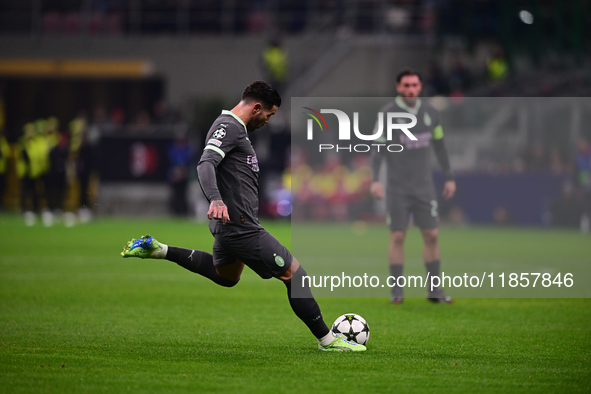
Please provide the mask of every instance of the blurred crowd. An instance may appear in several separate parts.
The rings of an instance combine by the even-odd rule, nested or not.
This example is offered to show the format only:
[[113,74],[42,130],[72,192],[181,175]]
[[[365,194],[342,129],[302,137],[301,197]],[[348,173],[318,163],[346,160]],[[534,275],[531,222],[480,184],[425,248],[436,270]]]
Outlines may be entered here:
[[[20,208],[28,225],[32,225],[40,219],[44,225],[49,226],[60,221],[69,226],[91,220],[97,198],[100,163],[100,139],[106,135],[135,137],[161,136],[162,129],[157,127],[183,121],[180,113],[171,109],[163,102],[157,102],[152,111],[142,110],[128,118],[122,110],[117,108],[107,111],[100,105],[95,108],[89,121],[85,111],[80,111],[74,119],[62,126],[55,116],[23,124],[21,136],[15,144],[9,144],[4,136],[0,135],[0,204],[4,201],[9,169],[13,164],[19,187]],[[266,216],[291,216],[295,219],[332,220],[338,221],[357,220],[374,220],[380,217],[379,210],[368,192],[372,177],[367,155],[359,154],[348,157],[329,155],[320,159],[307,157],[307,153],[294,148],[290,163],[267,154],[266,150],[289,152],[289,134],[271,131],[268,136],[280,138],[281,148],[275,142],[259,144],[257,140],[265,135],[254,136],[253,142],[261,155],[261,165],[266,167],[262,174],[261,213]],[[591,215],[591,141],[580,135],[574,153],[564,154],[558,149],[539,143],[529,144],[507,173],[543,174],[561,177],[567,180],[546,207],[546,223],[557,226],[588,228]],[[189,192],[190,182],[195,179],[197,150],[185,127],[171,134],[165,149],[166,181],[170,188],[169,211],[173,215],[186,216],[190,213]],[[466,224],[471,220],[463,210],[452,202],[441,209],[442,220],[451,224]],[[506,206],[498,206],[493,213],[493,223],[500,225],[514,224],[513,215]]]
[[[182,123],[179,111],[172,109],[163,101],[157,101],[152,111],[141,110],[128,121],[125,111],[119,107],[108,111],[101,105],[94,108],[90,118],[85,110],[80,110],[75,117],[65,124],[61,124],[57,117],[42,118],[23,124],[20,135],[14,143],[9,142],[4,129],[0,126],[0,209],[2,211],[10,182],[14,188],[12,195],[18,198],[20,210],[23,214],[27,225],[34,225],[39,219],[46,227],[60,221],[67,226],[88,222],[92,219],[97,199],[101,160],[106,159],[100,155],[100,141],[103,136],[151,136],[161,136],[162,124],[169,127]],[[185,127],[178,127],[175,134],[170,133],[170,146],[166,149],[167,179],[171,186],[171,213],[185,216],[189,210],[186,198],[188,181],[194,157],[194,150],[188,139]]]
[[81,3],[64,0],[48,0],[43,2],[40,10],[41,32],[47,35],[77,35],[82,33],[92,35],[119,35],[131,33],[217,33],[227,32],[255,34],[274,29],[287,33],[299,33],[308,28],[318,29],[325,28],[359,33],[398,32],[413,34],[428,34],[434,32],[436,25],[435,1],[415,0],[401,0],[393,2],[381,2],[373,0],[356,0],[348,2],[329,0],[310,2],[291,0],[259,0],[251,2],[224,2],[209,0],[151,0],[136,2],[129,0],[96,0]]
[[14,165],[19,187],[20,206],[27,225],[34,225],[40,216],[45,226],[52,226],[57,219],[63,220],[67,226],[73,226],[77,221],[86,222],[92,219],[91,202],[91,178],[96,168],[96,148],[88,136],[86,119],[80,115],[68,123],[67,128],[60,128],[60,124],[56,116],[23,124],[22,135],[11,147],[4,136],[0,137],[1,154],[0,159],[0,170],[2,174],[0,190],[0,202],[4,202],[4,194],[8,180],[8,172],[12,162]]
[[[178,108],[173,108],[164,100],[160,100],[155,102],[151,109],[145,108],[141,108],[133,115],[127,113],[124,109],[117,107],[108,110],[102,105],[98,105],[93,109],[91,118],[88,127],[91,133],[98,134],[103,134],[127,132],[134,133],[155,133],[161,130],[161,126],[167,126],[180,124],[184,124],[183,116]],[[82,116],[87,117],[83,110]]]
[[[561,180],[562,184],[548,200],[543,202],[543,224],[557,227],[578,228],[585,233],[590,231],[591,209],[591,142],[584,136],[579,136],[574,151],[569,154],[563,154],[560,149],[553,147],[547,148],[541,143],[533,143],[525,148],[521,156],[512,162],[499,165],[493,174],[500,175],[528,174],[548,176]],[[467,224],[470,220],[466,213],[453,203],[443,206],[444,220],[451,224],[460,225]],[[499,226],[515,225],[514,213],[505,205],[497,205],[492,214],[492,223]]]
[[[553,147],[546,148],[543,143],[538,142],[533,144],[526,146],[521,155],[518,161],[514,166],[514,170],[518,172],[526,171],[529,172],[545,172],[557,175],[567,174],[572,176],[577,170],[577,163],[574,156],[564,157],[560,149]],[[585,139],[581,138],[579,144]]]
[[[449,59],[430,63],[425,71],[425,85],[423,91],[423,96],[430,97],[440,95],[451,97],[471,96],[473,88],[486,89],[490,92],[499,90],[499,86],[510,78],[510,69],[508,61],[505,56],[505,52],[501,44],[496,43],[492,45],[484,45],[485,52],[480,60],[477,56],[469,56],[465,54],[456,54]],[[494,94],[488,94],[485,96],[494,96]]]
[[297,150],[292,157],[291,168],[286,169],[286,180],[291,187],[293,203],[297,208],[294,212],[294,219],[299,220],[303,219],[343,221],[352,220],[373,220],[373,201],[368,193],[372,178],[369,156],[361,154],[354,155],[348,163],[343,163],[341,157],[334,155],[330,155],[322,162],[315,165],[308,164],[305,153]]
[[562,227],[570,227],[574,228],[578,227],[585,233],[590,231],[591,211],[591,142],[585,138],[582,137],[578,139],[576,151],[574,157],[574,163],[570,179],[564,183],[560,195],[553,200],[548,211],[551,224]]

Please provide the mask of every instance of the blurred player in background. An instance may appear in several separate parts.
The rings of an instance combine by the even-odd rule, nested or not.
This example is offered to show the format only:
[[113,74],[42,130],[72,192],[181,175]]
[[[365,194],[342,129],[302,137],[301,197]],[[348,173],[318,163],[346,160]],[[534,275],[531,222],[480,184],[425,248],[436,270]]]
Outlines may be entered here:
[[273,87],[280,92],[283,92],[287,83],[289,65],[288,58],[288,54],[278,39],[271,39],[268,43],[262,53],[261,60],[265,76]]
[[169,165],[167,176],[170,188],[170,194],[169,207],[172,214],[176,216],[187,216],[189,208],[187,198],[187,192],[191,165],[193,160],[193,150],[188,140],[186,133],[183,132],[176,135],[174,140],[170,144],[167,149]]
[[58,217],[62,215],[64,207],[64,197],[68,186],[67,179],[67,167],[70,156],[69,139],[68,133],[64,132],[59,134],[59,140],[56,146],[52,148],[49,154],[50,167],[48,175],[48,181],[46,185],[47,189],[47,197],[48,207],[51,212]]
[[78,216],[81,223],[86,223],[92,220],[92,202],[94,197],[90,188],[91,178],[97,166],[96,150],[96,146],[91,143],[88,131],[84,130],[80,136],[80,144],[77,151],[76,158],[76,171],[79,183],[79,190],[80,206],[78,210]]
[[[165,245],[148,236],[129,241],[121,254],[125,257],[168,259],[191,271],[206,277],[222,286],[231,287],[237,285],[246,264],[263,279],[278,278],[285,283],[290,304],[294,312],[308,327],[318,340],[318,349],[325,351],[366,351],[365,346],[350,342],[333,334],[323,320],[321,311],[310,290],[309,283],[304,285],[303,277],[308,275],[305,270],[284,246],[260,225],[258,220],[259,200],[259,167],[257,157],[248,137],[248,132],[252,132],[268,123],[281,104],[281,98],[275,89],[266,82],[256,81],[245,88],[241,101],[230,111],[224,110],[214,122],[207,135],[205,148],[197,168],[200,184],[205,195],[210,202],[208,217],[211,221],[210,230],[214,237],[213,253]],[[292,290],[298,293],[292,297]]]
[[59,128],[59,120],[55,117],[51,117],[47,119],[40,119],[36,121],[36,126],[38,130],[42,152],[43,168],[43,174],[41,178],[42,192],[47,204],[42,213],[42,218],[43,224],[47,227],[53,226],[54,220],[55,209],[52,205],[52,193],[55,188],[61,185],[53,185],[52,182],[57,179],[52,177],[52,173],[51,152],[54,147],[58,145],[60,139]]
[[[395,278],[402,276],[404,263],[404,242],[411,213],[415,225],[420,228],[424,242],[423,254],[426,270],[430,276],[440,276],[440,250],[438,242],[438,203],[431,170],[430,158],[432,145],[445,176],[443,196],[446,200],[454,197],[456,186],[443,139],[443,132],[438,111],[425,101],[418,98],[422,88],[422,82],[418,73],[410,69],[405,69],[398,74],[396,87],[399,94],[394,101],[383,108],[380,112],[407,112],[415,115],[418,123],[410,130],[417,140],[412,140],[400,131],[392,137],[392,143],[401,144],[404,148],[400,153],[391,153],[384,150],[372,155],[373,180],[369,190],[376,199],[386,198],[387,223],[391,232],[388,253],[390,268],[390,275]],[[427,299],[434,302],[451,303],[452,299],[444,294],[440,287],[428,292]],[[395,285],[392,289],[391,302],[398,304],[403,301],[403,289]],[[386,189],[379,180],[379,171],[383,161],[386,161]]]
[[23,136],[18,140],[17,153],[17,174],[20,180],[21,194],[21,208],[24,215],[26,225],[31,226],[35,224],[37,216],[40,212],[40,197],[38,189],[38,182],[43,173],[43,150],[36,132],[36,128],[35,123],[30,122],[23,125]]
[[6,188],[7,180],[8,176],[9,160],[11,152],[10,146],[4,134],[4,129],[0,123],[0,212],[3,208],[4,199],[4,195]]

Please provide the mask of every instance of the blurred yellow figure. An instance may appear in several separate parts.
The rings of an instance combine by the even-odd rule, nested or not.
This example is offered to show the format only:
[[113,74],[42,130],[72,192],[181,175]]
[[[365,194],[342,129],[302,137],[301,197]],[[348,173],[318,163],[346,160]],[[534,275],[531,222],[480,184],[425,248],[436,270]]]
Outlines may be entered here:
[[10,154],[10,146],[7,140],[4,135],[1,126],[0,129],[0,210],[2,209],[4,200],[4,193],[6,189],[7,178],[8,166]]
[[55,117],[49,117],[46,122],[45,135],[47,139],[48,143],[49,149],[50,150],[58,144],[60,140],[59,125],[59,120]]
[[287,81],[288,71],[288,55],[286,50],[281,45],[279,41],[273,40],[267,45],[262,54],[262,61],[268,82],[277,90],[283,90]]
[[87,122],[84,116],[78,116],[69,123],[70,138],[71,138],[70,146],[70,150],[74,157],[75,157],[79,149],[82,142],[82,136],[85,131],[87,126]]
[[34,225],[36,219],[36,215],[39,211],[39,204],[38,181],[44,172],[43,155],[44,144],[39,138],[36,131],[37,128],[35,123],[28,123],[23,126],[23,135],[18,143],[17,150],[17,174],[21,182],[21,207],[25,217],[25,221],[28,226]]

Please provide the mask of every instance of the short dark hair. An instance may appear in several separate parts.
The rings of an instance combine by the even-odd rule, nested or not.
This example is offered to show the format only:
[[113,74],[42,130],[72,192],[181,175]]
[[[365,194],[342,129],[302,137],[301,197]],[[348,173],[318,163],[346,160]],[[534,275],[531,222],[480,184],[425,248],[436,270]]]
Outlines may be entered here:
[[422,79],[420,74],[416,71],[410,68],[405,68],[401,71],[400,71],[396,78],[396,83],[400,83],[401,79],[406,76],[417,76],[422,83]]
[[247,86],[244,90],[242,96],[242,101],[253,101],[260,102],[265,109],[270,109],[274,106],[280,107],[281,103],[281,98],[277,91],[269,84],[263,81],[255,81]]

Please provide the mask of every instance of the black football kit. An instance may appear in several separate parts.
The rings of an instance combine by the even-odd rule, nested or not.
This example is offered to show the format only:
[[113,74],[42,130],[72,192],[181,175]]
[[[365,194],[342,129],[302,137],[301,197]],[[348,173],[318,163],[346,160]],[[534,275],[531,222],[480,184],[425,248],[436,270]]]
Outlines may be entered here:
[[[382,108],[380,112],[406,112],[415,115],[417,119],[417,123],[410,131],[418,140],[412,140],[400,130],[395,130],[389,143],[402,145],[404,149],[400,152],[389,152],[385,150],[372,154],[371,161],[374,181],[378,181],[380,166],[384,160],[386,164],[386,205],[388,225],[391,231],[401,231],[406,230],[409,220],[409,216],[412,212],[414,223],[420,228],[430,229],[438,227],[438,204],[433,180],[430,155],[432,146],[447,180],[453,179],[448,157],[443,140],[443,130],[441,125],[439,112],[427,102],[418,98],[415,107],[408,107],[400,95],[391,103]],[[401,122],[407,123],[408,119],[400,119]],[[381,138],[378,142],[385,142],[385,137]]]
[[[222,200],[227,207],[230,221],[224,224],[218,220],[211,220],[209,229],[215,238],[213,249],[214,263],[217,268],[234,263],[238,260],[243,262],[263,278],[270,278],[279,275],[289,269],[292,261],[292,255],[285,247],[261,226],[258,220],[259,198],[259,167],[257,157],[248,136],[246,127],[240,118],[229,111],[224,111],[215,121],[207,134],[205,148],[199,163],[199,180],[203,191],[209,201]],[[211,166],[201,164],[211,163]]]

